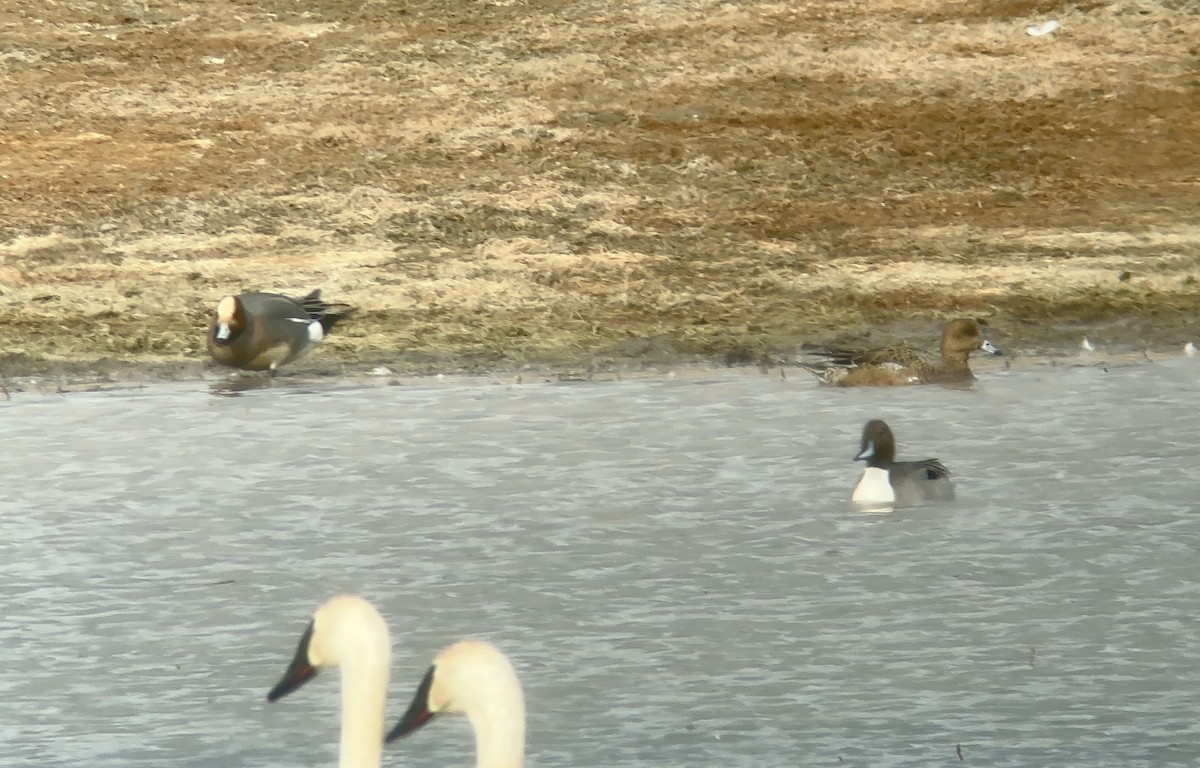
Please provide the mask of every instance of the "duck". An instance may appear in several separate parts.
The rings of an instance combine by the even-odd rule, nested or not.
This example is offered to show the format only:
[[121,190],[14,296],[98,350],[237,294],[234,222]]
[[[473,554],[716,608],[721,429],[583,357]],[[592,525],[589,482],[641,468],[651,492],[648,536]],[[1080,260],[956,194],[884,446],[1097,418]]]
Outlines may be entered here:
[[419,685],[409,708],[385,738],[387,743],[408,736],[441,714],[465,715],[473,728],[476,747],[476,768],[522,768],[524,764],[525,738],[525,705],[521,685],[512,664],[502,652],[490,643],[480,640],[462,640],[445,648],[438,653]]
[[851,501],[865,505],[908,505],[928,500],[949,501],[956,497],[949,470],[939,459],[934,458],[915,461],[896,461],[896,444],[892,430],[883,419],[871,419],[863,427],[859,451],[853,459],[867,462],[866,467],[851,496]]
[[978,349],[991,355],[1002,355],[1001,351],[983,336],[979,323],[975,319],[961,318],[950,321],[943,328],[940,345],[940,358],[907,346],[889,346],[863,350],[837,348],[818,351],[813,353],[826,359],[817,364],[803,363],[800,365],[812,373],[823,383],[835,386],[895,386],[938,383],[945,384],[963,384],[975,380],[968,362],[971,353]]
[[338,595],[327,600],[318,607],[302,636],[292,660],[282,677],[267,695],[267,702],[275,702],[295,691],[323,670],[337,668],[341,671],[341,726],[338,768],[379,768],[381,763],[386,695],[389,677],[391,648],[387,623],[369,601],[357,595]]
[[228,367],[252,371],[267,371],[273,376],[280,367],[296,360],[308,352],[328,335],[337,323],[353,313],[355,309],[348,304],[325,302],[319,288],[300,298],[290,298],[280,294],[254,291],[225,296],[217,305],[207,338],[208,351],[215,362]]

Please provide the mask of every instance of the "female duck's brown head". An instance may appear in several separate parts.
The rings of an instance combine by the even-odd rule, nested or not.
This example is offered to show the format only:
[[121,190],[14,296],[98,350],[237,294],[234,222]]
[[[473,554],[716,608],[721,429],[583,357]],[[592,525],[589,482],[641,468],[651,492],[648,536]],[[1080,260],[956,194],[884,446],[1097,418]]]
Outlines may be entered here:
[[944,327],[941,339],[941,353],[944,360],[964,363],[971,352],[977,349],[993,355],[1001,354],[1000,350],[984,338],[979,324],[975,319],[960,318],[950,322]]

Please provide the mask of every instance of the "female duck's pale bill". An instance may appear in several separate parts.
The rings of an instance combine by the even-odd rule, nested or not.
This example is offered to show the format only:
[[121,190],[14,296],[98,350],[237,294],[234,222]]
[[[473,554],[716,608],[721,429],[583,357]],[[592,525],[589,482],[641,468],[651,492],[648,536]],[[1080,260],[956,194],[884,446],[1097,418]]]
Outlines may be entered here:
[[339,752],[339,768],[379,768],[381,760],[384,714],[390,662],[390,641],[386,622],[369,602],[358,596],[342,595],[331,598],[319,607],[301,639],[293,660],[282,678],[268,695],[268,701],[273,702],[297,689],[323,669],[337,667],[341,669],[341,732]]
[[409,709],[387,736],[388,743],[412,733],[440,713],[466,715],[476,736],[476,768],[522,768],[524,761],[525,729],[525,710],[523,693],[515,671],[503,653],[487,642],[468,640],[453,644],[440,652],[420,685]]

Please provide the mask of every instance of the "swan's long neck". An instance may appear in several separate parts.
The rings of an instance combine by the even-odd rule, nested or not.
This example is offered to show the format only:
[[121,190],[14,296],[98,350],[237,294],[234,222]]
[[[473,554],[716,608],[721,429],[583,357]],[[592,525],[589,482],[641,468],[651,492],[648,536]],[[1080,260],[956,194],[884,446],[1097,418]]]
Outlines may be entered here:
[[339,768],[380,768],[383,739],[385,705],[390,660],[385,652],[382,658],[369,653],[341,665],[341,731],[339,755]]
[[476,768],[524,768],[525,729],[524,706],[522,695],[517,690],[515,700],[500,702],[486,711],[470,716],[476,740]]

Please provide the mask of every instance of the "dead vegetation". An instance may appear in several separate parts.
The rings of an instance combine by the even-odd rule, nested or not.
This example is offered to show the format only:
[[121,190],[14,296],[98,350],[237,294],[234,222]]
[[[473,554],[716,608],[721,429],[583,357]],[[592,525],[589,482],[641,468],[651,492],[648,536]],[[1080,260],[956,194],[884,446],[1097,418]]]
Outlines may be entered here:
[[[719,0],[412,2],[36,2],[17,0],[0,9],[0,340],[0,372],[140,366],[191,372],[202,359],[206,314],[223,294],[248,287],[300,293],[315,286],[362,309],[306,366],[390,366],[397,370],[659,363],[692,358],[743,364],[787,357],[799,344],[874,326],[928,337],[948,315],[988,317],[994,339],[1031,352],[1076,343],[1081,326],[1113,345],[1154,346],[1196,337],[1200,292],[1200,3],[1175,1],[913,0],[730,3]],[[1063,21],[1058,33],[1034,38],[1024,29],[1051,17]]]

